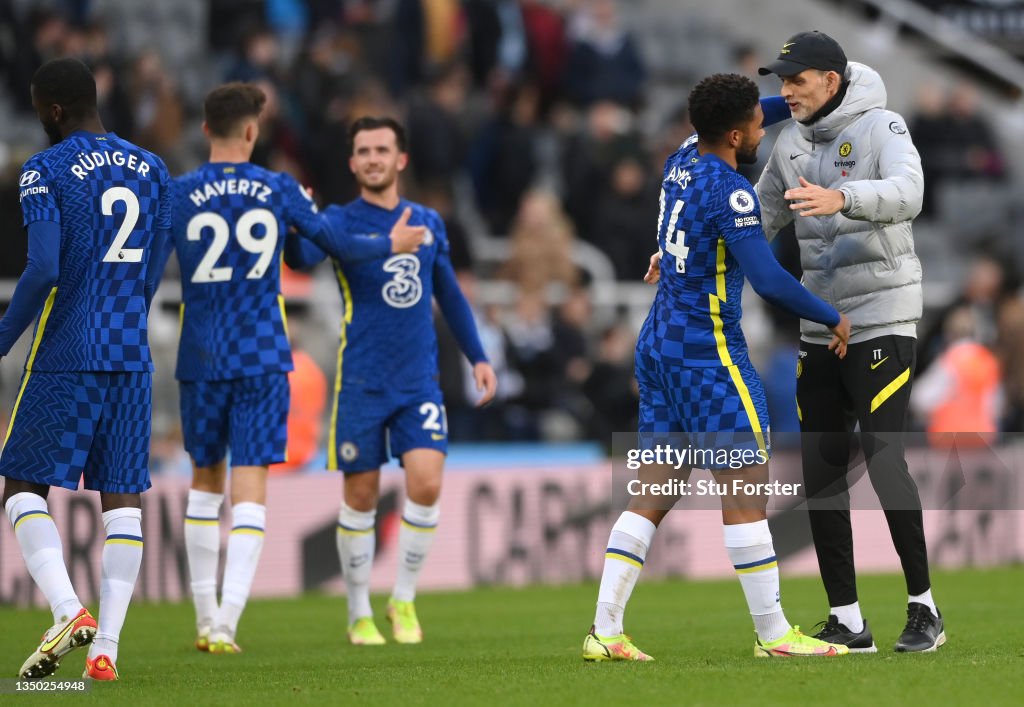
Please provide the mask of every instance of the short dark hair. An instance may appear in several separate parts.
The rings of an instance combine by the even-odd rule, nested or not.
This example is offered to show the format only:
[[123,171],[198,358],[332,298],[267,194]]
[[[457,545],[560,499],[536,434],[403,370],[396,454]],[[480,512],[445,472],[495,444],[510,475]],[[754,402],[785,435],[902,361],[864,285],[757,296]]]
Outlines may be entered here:
[[715,144],[729,131],[735,129],[752,118],[759,101],[759,92],[755,83],[748,78],[737,74],[714,74],[700,81],[690,94],[688,101],[690,120],[700,139]]
[[97,92],[95,80],[89,68],[79,60],[68,56],[49,61],[42,65],[34,74],[31,81],[35,96],[43,103],[61,105],[67,119],[78,119],[87,117],[97,112]]
[[407,141],[405,129],[400,122],[393,118],[384,116],[364,116],[357,119],[351,124],[349,132],[350,152],[354,151],[354,141],[357,134],[362,131],[373,130],[384,128],[389,128],[394,132],[398,149],[401,152],[407,152]]
[[206,97],[204,103],[204,118],[209,132],[216,137],[227,138],[233,135],[242,120],[259,116],[267,99],[263,90],[253,84],[238,82],[231,82],[215,88]]

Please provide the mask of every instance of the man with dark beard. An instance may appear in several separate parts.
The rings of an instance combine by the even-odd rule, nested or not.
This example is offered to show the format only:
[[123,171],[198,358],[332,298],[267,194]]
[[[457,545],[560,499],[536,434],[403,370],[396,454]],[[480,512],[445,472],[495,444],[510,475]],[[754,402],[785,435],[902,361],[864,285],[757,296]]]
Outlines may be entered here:
[[[765,395],[759,377],[750,362],[740,324],[742,289],[745,275],[759,295],[790,312],[825,325],[834,335],[829,348],[842,358],[851,326],[846,317],[801,287],[773,258],[761,227],[759,205],[749,181],[736,171],[738,163],[755,163],[765,115],[754,82],[735,74],[718,74],[702,80],[689,95],[690,118],[697,132],[667,160],[663,176],[657,237],[661,255],[658,293],[637,342],[635,364],[640,396],[638,452],[654,452],[668,445],[678,452],[694,450],[701,460],[691,465],[692,456],[671,466],[639,468],[641,480],[687,480],[691,466],[710,468],[727,490],[721,500],[725,544],[743,589],[756,629],[755,657],[844,655],[848,649],[802,635],[784,616],[779,597],[779,571],[766,518],[766,497],[740,494],[730,481],[767,483],[770,436]],[[583,643],[583,660],[651,661],[623,631],[623,612],[651,545],[656,528],[680,496],[646,496],[636,492],[642,487],[632,480],[627,489],[633,497],[610,533],[594,624]]]

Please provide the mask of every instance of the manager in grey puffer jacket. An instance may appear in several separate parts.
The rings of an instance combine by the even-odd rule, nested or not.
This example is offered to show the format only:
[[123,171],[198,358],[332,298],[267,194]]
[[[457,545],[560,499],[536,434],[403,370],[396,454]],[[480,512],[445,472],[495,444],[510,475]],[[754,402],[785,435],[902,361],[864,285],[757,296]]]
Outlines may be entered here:
[[922,206],[923,180],[920,159],[901,116],[885,109],[886,93],[880,75],[862,64],[850,63],[836,40],[820,32],[803,32],[786,41],[779,56],[762,74],[777,73],[795,121],[781,133],[757,187],[764,227],[770,237],[794,220],[804,273],[803,285],[849,316],[853,329],[845,360],[829,353],[830,332],[816,324],[802,321],[801,349],[797,369],[797,397],[805,488],[811,511],[809,516],[821,574],[830,603],[829,618],[816,637],[860,651],[877,651],[857,601],[847,476],[854,422],[858,422],[871,482],[880,499],[908,585],[908,622],[894,649],[898,651],[930,651],[945,643],[942,618],[932,599],[920,499],[905,462],[903,436],[914,366],[916,324],[922,313],[921,267],[914,251],[911,222]]

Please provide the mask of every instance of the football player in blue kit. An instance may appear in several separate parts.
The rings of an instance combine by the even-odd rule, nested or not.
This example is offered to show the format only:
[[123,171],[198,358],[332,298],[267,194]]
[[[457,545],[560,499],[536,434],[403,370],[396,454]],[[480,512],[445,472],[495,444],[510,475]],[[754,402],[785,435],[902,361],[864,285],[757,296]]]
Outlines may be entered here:
[[[764,299],[798,316],[827,325],[835,334],[830,348],[843,357],[850,330],[850,320],[804,288],[777,263],[769,248],[760,223],[760,208],[750,183],[735,170],[740,163],[753,163],[763,134],[764,113],[755,83],[735,74],[718,74],[701,81],[689,96],[690,117],[697,134],[667,159],[663,176],[658,233],[660,278],[655,300],[638,338],[635,361],[640,393],[639,442],[642,449],[650,449],[656,440],[713,453],[714,461],[706,464],[720,479],[767,484],[770,430],[763,387],[749,359],[740,323],[744,276]],[[778,567],[766,518],[764,494],[746,495],[730,484],[721,502],[725,546],[739,578],[756,629],[755,657],[844,655],[848,650],[804,635],[788,623],[780,604]],[[584,660],[651,661],[623,631],[623,614],[658,526],[678,496],[652,505],[650,497],[635,497],[610,531],[594,623],[583,644]],[[729,462],[724,464],[717,453],[725,443]],[[673,473],[686,478],[689,465]],[[732,460],[743,459],[739,469]]]
[[[270,171],[249,162],[259,131],[258,118],[267,97],[254,85],[233,82],[212,90],[204,101],[204,131],[210,143],[210,162],[174,180],[173,229],[182,282],[181,333],[177,365],[184,444],[194,464],[185,521],[185,536],[197,626],[196,648],[213,653],[239,653],[236,630],[250,591],[264,539],[268,466],[285,460],[289,392],[288,373],[293,367],[279,273],[285,239],[312,238],[330,227],[307,192],[289,175]],[[418,234],[405,234],[404,241],[351,236],[335,239],[345,262],[366,258],[413,251],[423,239]],[[216,594],[220,541],[219,519],[230,458],[232,516],[219,606]]]
[[[381,467],[392,456],[399,458],[406,474],[406,495],[399,536],[399,570],[387,610],[396,642],[419,643],[423,636],[414,606],[416,582],[432,543],[439,516],[439,500],[447,440],[447,420],[438,381],[437,343],[431,302],[435,299],[471,365],[482,406],[494,398],[496,376],[484,353],[470,309],[455,279],[444,223],[435,211],[399,197],[398,176],[408,163],[404,128],[391,118],[362,117],[352,124],[349,166],[360,186],[360,198],[344,206],[330,206],[325,210],[332,230],[315,241],[332,256],[344,306],[328,451],[328,467],[344,472],[344,496],[338,520],[337,543],[347,591],[350,642],[359,645],[376,645],[386,642],[375,625],[369,599],[369,583],[375,545],[375,522]],[[376,235],[389,233],[398,226],[423,231],[424,243],[416,252],[352,263],[339,258],[337,240],[344,234]]]
[[[29,237],[28,263],[0,325],[0,356],[6,355],[33,318],[39,317],[0,459],[0,476],[5,477],[3,502],[31,576],[49,603],[55,622],[18,673],[23,680],[51,675],[69,651],[91,643],[83,677],[116,681],[119,637],[142,560],[141,493],[151,486],[148,467],[151,426],[152,361],[147,336],[147,314],[159,274],[153,263],[169,236],[171,179],[161,158],[105,130],[98,114],[95,79],[81,61],[62,57],[44,64],[32,77],[32,102],[53,146],[27,160],[20,179],[23,222]],[[73,587],[64,562],[61,539],[46,502],[50,486],[77,489],[84,475],[84,488],[99,491],[105,532],[98,623],[81,603]]]

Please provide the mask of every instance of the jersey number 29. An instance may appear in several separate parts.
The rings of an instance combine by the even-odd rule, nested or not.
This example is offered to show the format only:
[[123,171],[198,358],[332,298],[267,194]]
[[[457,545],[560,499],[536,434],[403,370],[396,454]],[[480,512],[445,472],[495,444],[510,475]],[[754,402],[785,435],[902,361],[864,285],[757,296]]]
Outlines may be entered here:
[[[246,251],[261,256],[246,275],[246,279],[259,279],[265,274],[275,254],[278,237],[278,220],[268,209],[257,208],[245,212],[235,223],[235,236],[239,245]],[[230,281],[234,269],[228,266],[215,266],[228,244],[230,233],[230,226],[224,217],[214,212],[203,212],[190,219],[186,231],[188,241],[200,241],[204,228],[212,231],[213,241],[196,268],[191,279],[192,283],[206,283]],[[265,233],[260,239],[252,233],[256,225],[262,225]]]

